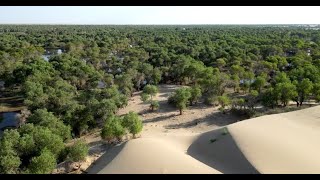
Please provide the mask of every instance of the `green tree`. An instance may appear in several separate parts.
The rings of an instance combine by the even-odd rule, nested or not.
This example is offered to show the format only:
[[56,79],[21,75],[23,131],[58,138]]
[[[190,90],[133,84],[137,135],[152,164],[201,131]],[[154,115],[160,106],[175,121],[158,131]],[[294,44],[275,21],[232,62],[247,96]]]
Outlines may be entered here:
[[278,96],[274,88],[271,87],[267,89],[262,95],[262,104],[267,107],[271,107],[273,108],[277,105],[278,97]]
[[311,81],[307,78],[306,78],[301,81],[302,82],[294,81],[293,83],[296,87],[298,95],[296,98],[297,106],[302,106],[302,103],[306,100],[304,99],[308,98],[312,91],[313,87],[313,85]]
[[125,133],[125,130],[123,126],[122,125],[122,119],[119,117],[114,115],[110,115],[105,121],[104,127],[102,129],[101,133],[101,137],[109,142],[116,138],[116,139],[120,140]]
[[158,68],[154,68],[152,73],[151,76],[151,83],[155,85],[159,84],[160,80],[161,82],[162,73],[160,69]]
[[35,126],[32,132],[32,135],[36,145],[35,147],[36,147],[35,151],[38,152],[42,151],[41,150],[46,148],[52,152],[55,156],[56,157],[58,157],[60,153],[65,147],[65,146],[61,137],[60,136],[55,134],[47,128],[46,128],[39,126]]
[[225,107],[231,104],[231,101],[229,97],[225,95],[221,96],[218,96],[218,101],[221,106],[221,109],[224,114],[225,112]]
[[222,69],[226,64],[225,59],[224,58],[220,58],[216,60],[218,61],[216,63],[220,70],[222,70]]
[[191,94],[188,88],[182,87],[184,88],[180,88],[175,91],[171,98],[172,100],[173,98],[173,102],[178,109],[179,107],[180,115],[182,115],[183,109],[185,109],[187,105],[187,103],[191,96]]
[[202,95],[201,89],[199,85],[195,85],[191,87],[190,90],[191,96],[189,100],[190,101],[190,105],[194,104],[192,103],[197,103],[197,102]]
[[30,165],[28,167],[31,173],[36,174],[46,174],[51,173],[56,166],[56,160],[54,154],[49,150],[45,148],[45,149],[42,150],[40,155],[31,159]]
[[252,85],[256,90],[258,90],[259,93],[261,93],[261,88],[263,88],[264,87],[266,83],[266,79],[264,77],[260,76],[258,76],[255,80]]
[[158,90],[157,86],[151,85],[146,85],[143,90],[142,94],[141,95],[141,100],[144,102],[146,102],[150,103],[150,107],[152,111],[156,108],[158,108],[159,107],[157,101],[154,101],[153,98],[158,92]]
[[235,93],[238,88],[239,90],[240,79],[238,75],[232,75],[231,77],[232,83],[231,81],[231,85],[234,89],[234,91]]
[[284,107],[287,106],[288,102],[298,96],[296,89],[296,86],[289,82],[284,82],[276,84],[275,91],[276,92],[279,99]]
[[131,134],[132,132],[133,136],[133,137],[137,136],[135,135],[142,131],[143,126],[142,122],[137,113],[135,113],[131,111],[128,114],[124,115],[122,123],[124,127],[128,129]]
[[71,137],[71,130],[70,126],[65,125],[59,118],[55,117],[53,113],[52,112],[48,112],[47,109],[37,109],[27,120],[27,122],[33,123],[41,126],[46,127],[50,130],[55,134],[59,135],[64,141],[70,139]]
[[0,152],[0,173],[9,174],[14,174],[19,173],[19,167],[21,163],[20,158],[16,150],[16,149],[19,145],[19,140],[20,136],[17,130],[5,130],[1,139],[0,144],[1,145]]

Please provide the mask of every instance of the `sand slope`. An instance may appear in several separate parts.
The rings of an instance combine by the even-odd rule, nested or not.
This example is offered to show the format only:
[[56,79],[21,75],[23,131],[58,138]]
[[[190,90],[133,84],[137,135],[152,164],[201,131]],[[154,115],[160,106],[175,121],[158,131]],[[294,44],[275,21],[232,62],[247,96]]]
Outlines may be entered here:
[[[141,138],[132,140],[114,148],[105,154],[87,171],[91,174],[99,173],[104,174],[159,174],[163,173],[168,174],[199,174],[242,173],[258,173],[254,167],[250,164],[235,143],[230,134],[222,135],[222,129],[217,129],[219,130],[210,131],[206,133],[191,134],[186,131],[181,131],[173,133],[169,133],[165,134],[155,133],[151,135],[147,134]],[[218,140],[212,143],[209,141],[214,138]]]
[[[199,174],[216,174],[220,172],[194,159],[178,149],[162,140],[160,139],[143,138],[132,140],[123,145],[112,150],[112,152],[107,153],[100,161],[100,165],[96,166],[88,172],[94,173],[103,174],[137,174],[135,173],[144,174],[178,174],[182,173]],[[108,163],[107,166],[103,167],[104,163]],[[112,159],[115,154],[117,156]]]
[[228,128],[236,143],[246,157],[260,173],[320,173],[320,156],[319,152],[320,146],[320,106],[319,106],[297,111],[280,114],[264,116],[244,121],[230,125]]

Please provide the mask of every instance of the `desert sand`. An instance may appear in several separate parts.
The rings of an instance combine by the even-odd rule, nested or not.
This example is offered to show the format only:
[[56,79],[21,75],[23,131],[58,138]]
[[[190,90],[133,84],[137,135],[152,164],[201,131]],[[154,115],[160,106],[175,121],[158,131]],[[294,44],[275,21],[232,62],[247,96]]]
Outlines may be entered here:
[[293,112],[264,116],[238,122],[240,119],[231,115],[224,115],[218,112],[217,107],[210,107],[200,104],[187,110],[180,117],[178,110],[166,104],[166,100],[170,93],[179,86],[160,86],[160,92],[156,98],[160,101],[161,108],[156,112],[147,112],[148,104],[142,103],[138,93],[133,96],[128,106],[120,111],[119,115],[132,111],[140,113],[144,123],[144,127],[140,137],[123,143],[112,148],[105,153],[92,165],[86,171],[91,174],[109,174],[116,173],[133,174],[140,173],[145,174],[178,173],[191,174],[203,173],[218,174],[243,173],[247,174],[266,173],[320,173],[320,156],[317,152],[320,147],[320,119],[319,106]]
[[244,121],[234,124],[228,126],[229,131],[234,138],[239,148],[244,153],[246,157],[260,173],[320,173],[320,156],[318,151],[320,147],[320,143],[319,139],[320,135],[320,106],[310,108],[297,111],[279,114],[264,116]]

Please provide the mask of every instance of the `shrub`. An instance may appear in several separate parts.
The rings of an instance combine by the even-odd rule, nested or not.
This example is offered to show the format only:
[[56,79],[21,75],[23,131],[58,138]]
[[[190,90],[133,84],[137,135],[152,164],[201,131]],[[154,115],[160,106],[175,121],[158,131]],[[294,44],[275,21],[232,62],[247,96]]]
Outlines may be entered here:
[[207,105],[218,105],[216,104],[217,98],[216,97],[206,97],[204,103]]
[[150,105],[150,108],[153,110],[155,110],[159,108],[160,106],[158,101],[152,101]]
[[154,102],[153,97],[158,93],[158,89],[157,86],[151,85],[146,85],[143,90],[143,93],[141,95],[141,99],[143,102],[147,102],[150,103],[150,107],[152,111],[157,108],[159,107],[159,105],[155,100]]
[[192,103],[197,103],[197,102],[202,95],[201,89],[200,86],[194,86],[189,89],[191,94],[191,96],[189,100],[190,100],[190,105],[194,104]]
[[114,138],[121,139],[124,134],[125,134],[125,130],[122,125],[121,122],[121,118],[117,116],[113,115],[110,115],[106,120],[103,128],[101,133],[101,137],[106,140],[109,141],[113,140]]
[[60,153],[65,147],[65,146],[61,137],[57,135],[52,133],[48,128],[45,128],[40,126],[36,126],[34,131],[33,132],[33,138],[35,142],[36,146],[36,152],[38,152],[44,149],[45,148],[51,151],[55,156],[56,157],[58,157]]
[[60,119],[54,116],[52,112],[48,112],[47,109],[38,109],[28,118],[28,122],[39,125],[45,127],[49,128],[53,133],[60,136],[64,141],[70,139],[71,137],[71,130],[70,126],[66,126]]
[[78,140],[71,146],[67,148],[68,155],[68,159],[72,160],[73,161],[80,161],[85,160],[85,159],[88,154],[89,148],[87,144],[84,141]]
[[123,121],[123,126],[127,128],[128,129],[130,133],[132,133],[135,138],[135,135],[142,131],[143,126],[142,122],[137,113],[135,113],[131,111],[132,112],[130,112],[124,116]]
[[225,96],[219,96],[218,99],[218,101],[222,108],[225,109],[226,106],[230,105],[231,101],[230,101],[229,97]]
[[180,115],[182,115],[183,109],[185,109],[187,105],[187,103],[189,99],[191,96],[191,94],[188,88],[182,87],[184,88],[181,88],[177,89],[170,99],[170,101],[174,102],[175,105],[178,109],[179,107]]
[[46,174],[51,173],[56,166],[56,162],[55,155],[49,150],[45,148],[45,149],[42,150],[40,156],[36,157],[33,157],[28,168],[30,172],[30,173],[37,174]]

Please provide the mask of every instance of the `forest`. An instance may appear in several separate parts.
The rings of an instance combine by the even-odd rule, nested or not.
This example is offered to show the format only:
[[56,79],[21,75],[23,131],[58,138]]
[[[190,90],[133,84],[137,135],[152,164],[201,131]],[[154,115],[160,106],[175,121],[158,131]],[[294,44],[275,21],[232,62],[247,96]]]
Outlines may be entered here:
[[168,99],[168,103],[176,107],[180,114],[189,106],[202,102],[210,106],[218,106],[222,113],[233,113],[250,118],[261,112],[276,108],[285,111],[292,105],[299,109],[305,105],[316,104],[320,101],[320,31],[315,27],[292,25],[183,25],[135,26],[124,25],[118,26],[94,25],[0,25],[0,113],[19,111],[20,117],[16,128],[1,129],[0,138],[0,173],[6,174],[29,173],[50,173],[57,164],[66,160],[77,161],[85,158],[88,152],[88,146],[82,141],[67,143],[71,140],[85,135],[95,128],[101,128],[101,137],[108,142],[120,141],[125,134],[131,134],[135,137],[142,129],[143,124],[137,112],[131,112],[123,116],[117,116],[118,110],[127,106],[129,99],[134,92],[142,91],[141,99],[149,104],[152,111],[159,109],[159,103],[152,98],[158,92],[157,85],[162,84],[176,84],[186,86],[175,91]]

